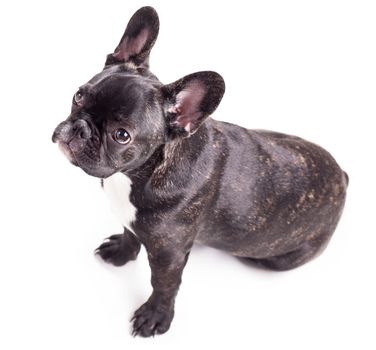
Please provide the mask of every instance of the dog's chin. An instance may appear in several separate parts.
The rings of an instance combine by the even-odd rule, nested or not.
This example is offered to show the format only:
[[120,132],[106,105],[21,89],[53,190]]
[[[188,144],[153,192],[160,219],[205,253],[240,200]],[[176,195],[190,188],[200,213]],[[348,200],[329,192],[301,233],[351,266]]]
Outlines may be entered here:
[[94,167],[90,165],[84,164],[79,164],[78,162],[78,166],[87,174],[94,177],[102,179],[106,178],[114,174],[115,172],[116,171],[106,169],[102,169],[99,167]]
[[95,162],[88,158],[84,155],[75,154],[75,159],[76,165],[80,168],[87,174],[94,177],[101,178],[105,178],[110,176],[114,174],[115,172],[116,171],[106,166],[102,166],[101,164]]

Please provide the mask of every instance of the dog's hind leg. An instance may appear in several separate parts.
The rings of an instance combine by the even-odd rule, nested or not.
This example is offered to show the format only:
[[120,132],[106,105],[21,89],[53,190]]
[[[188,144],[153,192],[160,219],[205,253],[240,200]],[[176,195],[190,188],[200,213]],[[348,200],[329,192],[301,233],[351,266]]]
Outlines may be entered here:
[[293,251],[281,255],[275,256],[268,258],[257,259],[253,258],[244,258],[253,263],[257,266],[277,271],[284,271],[288,270],[293,269],[302,265],[320,254],[325,248],[330,240],[331,234],[324,234],[307,241],[303,243],[301,247]]

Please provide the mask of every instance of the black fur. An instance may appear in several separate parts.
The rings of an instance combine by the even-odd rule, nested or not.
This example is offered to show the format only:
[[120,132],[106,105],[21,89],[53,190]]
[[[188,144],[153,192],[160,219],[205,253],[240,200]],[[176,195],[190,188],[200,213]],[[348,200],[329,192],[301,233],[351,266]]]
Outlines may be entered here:
[[[217,107],[223,95],[225,87],[221,76],[213,72],[194,73],[168,85],[163,85],[148,69],[149,54],[158,34],[159,22],[155,9],[147,7],[139,10],[132,18],[115,52],[108,55],[104,70],[80,88],[80,93],[74,96],[71,116],[56,128],[52,139],[59,144],[73,164],[80,166],[86,173],[104,179],[117,172],[125,173],[132,181],[131,201],[137,209],[136,219],[132,224],[133,233],[126,228],[123,235],[113,235],[97,249],[97,253],[106,261],[118,266],[136,258],[142,244],[146,247],[152,273],[153,293],[149,299],[134,315],[134,334],[146,336],[167,332],[174,314],[174,302],[191,248],[195,241],[223,250],[257,265],[276,270],[287,270],[301,265],[314,257],[326,246],[338,222],[344,205],[348,176],[340,168],[330,154],[318,146],[300,138],[267,131],[245,129],[238,126],[213,120],[209,116]],[[114,141],[114,133],[119,128],[126,129],[132,140],[124,145]]]

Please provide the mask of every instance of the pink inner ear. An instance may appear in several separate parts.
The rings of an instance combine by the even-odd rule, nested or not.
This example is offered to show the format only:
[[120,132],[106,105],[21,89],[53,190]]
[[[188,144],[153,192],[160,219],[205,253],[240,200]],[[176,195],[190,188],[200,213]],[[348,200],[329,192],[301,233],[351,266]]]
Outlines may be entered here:
[[131,56],[139,54],[145,45],[147,40],[149,36],[149,30],[147,29],[143,29],[139,34],[138,36],[134,38],[126,37],[121,43],[113,55],[116,58],[120,60],[127,61]]
[[206,93],[206,89],[201,82],[197,80],[193,80],[186,85],[184,89],[177,94],[176,99],[176,104],[168,111],[178,114],[177,123],[184,128],[190,133],[191,127],[191,123],[194,123],[200,115],[200,106],[203,99]]

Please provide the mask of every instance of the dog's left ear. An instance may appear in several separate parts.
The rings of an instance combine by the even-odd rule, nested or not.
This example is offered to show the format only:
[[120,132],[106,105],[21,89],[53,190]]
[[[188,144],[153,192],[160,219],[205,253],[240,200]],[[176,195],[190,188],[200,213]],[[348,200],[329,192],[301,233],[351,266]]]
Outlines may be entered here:
[[167,127],[167,139],[170,140],[176,137],[188,137],[195,132],[209,115],[213,113],[219,104],[225,91],[225,84],[223,79],[217,72],[205,71],[191,74],[171,84],[163,86],[161,90],[164,100],[164,104]]
[[138,66],[148,67],[149,61],[149,54],[157,38],[159,30],[159,20],[158,15],[154,8],[148,6],[141,8],[133,15],[128,24],[121,40],[114,52],[114,53],[108,55],[105,65],[119,64],[120,63],[131,62]]

